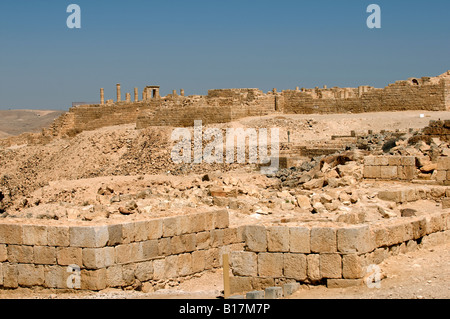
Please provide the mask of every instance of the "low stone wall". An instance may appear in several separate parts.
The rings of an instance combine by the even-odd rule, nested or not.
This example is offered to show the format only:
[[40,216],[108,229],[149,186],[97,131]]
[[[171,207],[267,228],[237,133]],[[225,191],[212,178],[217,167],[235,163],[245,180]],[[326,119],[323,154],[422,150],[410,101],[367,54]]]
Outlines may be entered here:
[[411,217],[379,222],[369,225],[313,226],[304,225],[300,226],[246,226],[243,232],[245,243],[245,251],[232,251],[230,260],[232,268],[231,289],[232,293],[239,293],[262,289],[290,281],[313,283],[318,282],[326,283],[328,287],[342,287],[362,284],[368,266],[380,264],[387,257],[416,248],[420,244],[424,241],[442,242],[450,240],[450,212],[441,212],[421,217]]
[[364,168],[363,172],[364,178],[369,179],[394,180],[413,180],[416,176],[416,163],[414,156],[368,156],[364,158]]
[[440,157],[439,159],[438,157],[436,180],[441,184],[446,185],[450,185],[450,157]]
[[86,226],[79,222],[64,226],[55,221],[49,221],[38,224],[31,224],[25,220],[4,220],[0,222],[0,287],[9,289],[20,287],[39,287],[61,289],[72,288],[68,283],[69,276],[74,275],[73,271],[78,268],[80,286],[74,288],[97,291],[110,287],[126,287],[148,282],[153,285],[182,277],[200,273],[206,270],[222,267],[221,255],[234,249],[242,250],[242,238],[237,228],[229,228],[229,216],[226,210],[220,211],[155,219],[92,225]]

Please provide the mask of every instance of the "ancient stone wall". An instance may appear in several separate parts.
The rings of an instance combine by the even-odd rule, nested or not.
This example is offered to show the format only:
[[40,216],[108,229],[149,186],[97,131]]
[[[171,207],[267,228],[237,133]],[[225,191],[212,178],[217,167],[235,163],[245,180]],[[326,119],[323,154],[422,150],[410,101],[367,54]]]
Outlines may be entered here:
[[235,249],[242,250],[242,237],[238,229],[229,227],[229,218],[227,210],[147,220],[88,225],[74,222],[68,226],[49,221],[32,222],[16,220],[1,220],[0,225],[0,287],[11,289],[21,287],[40,287],[60,289],[69,289],[67,281],[76,266],[80,269],[80,289],[97,291],[110,287],[125,287],[148,282],[154,286],[166,281],[188,276],[222,266],[222,254]]
[[383,89],[370,89],[360,95],[350,89],[346,89],[344,95],[341,94],[341,89],[317,89],[313,92],[305,91],[285,91],[282,93],[284,97],[284,102],[281,108],[286,113],[304,114],[321,113],[343,113],[350,112],[354,113],[409,110],[422,110],[435,111],[447,109],[446,99],[444,93],[445,88],[444,81],[434,84],[415,85],[407,81],[400,81],[390,85]]
[[262,289],[280,284],[287,281],[306,282],[326,282],[328,287],[343,287],[362,284],[368,266],[379,264],[389,256],[415,249],[419,244],[427,241],[444,242],[450,238],[450,213],[441,212],[419,217],[410,217],[394,220],[382,221],[368,225],[309,226],[305,224],[301,226],[246,226],[244,230],[245,250],[231,252],[231,264],[233,276],[231,280],[231,293],[239,293]]
[[363,172],[364,178],[369,179],[394,180],[413,180],[416,176],[416,160],[414,156],[369,156],[364,158],[364,168]]

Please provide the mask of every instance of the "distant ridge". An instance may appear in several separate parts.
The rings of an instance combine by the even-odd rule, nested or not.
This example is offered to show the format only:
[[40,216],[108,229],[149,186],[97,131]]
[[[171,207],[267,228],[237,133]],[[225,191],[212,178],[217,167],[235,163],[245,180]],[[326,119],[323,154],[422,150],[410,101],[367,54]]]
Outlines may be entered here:
[[64,111],[52,110],[37,110],[17,109],[15,110],[0,110],[0,138],[4,138],[28,132],[40,132],[44,128],[52,124],[54,120],[64,113]]

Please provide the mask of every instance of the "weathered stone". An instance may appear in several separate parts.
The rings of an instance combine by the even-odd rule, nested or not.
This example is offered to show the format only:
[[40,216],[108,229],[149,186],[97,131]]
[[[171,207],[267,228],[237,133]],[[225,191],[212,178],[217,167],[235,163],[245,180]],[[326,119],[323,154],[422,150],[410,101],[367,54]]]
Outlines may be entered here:
[[137,264],[136,270],[135,273],[137,279],[142,282],[147,281],[153,279],[153,262],[151,261],[145,261],[147,262],[142,262]]
[[41,265],[36,266],[32,264],[17,264],[18,276],[18,284],[21,286],[31,287],[36,286],[42,286],[44,283],[44,267]]
[[56,226],[52,225],[47,228],[47,238],[48,244],[49,246],[62,247],[66,247],[70,245],[69,228],[69,226]]
[[338,251],[342,253],[365,253],[371,251],[374,247],[372,235],[369,227],[365,225],[363,226],[356,226],[341,228],[338,229],[337,234],[337,241]]
[[0,244],[0,263],[3,262],[7,261],[8,260],[7,247],[6,245]]
[[82,256],[83,266],[89,269],[98,269],[107,267],[112,266],[115,262],[115,251],[114,247],[106,247],[102,248],[86,248],[82,249]]
[[307,260],[306,255],[302,254],[284,254],[284,266],[283,264],[284,272],[284,277],[294,279],[298,281],[304,281],[307,277]]
[[288,283],[284,284],[282,288],[283,288],[283,294],[286,298],[287,297],[291,295],[297,291],[300,287],[300,284],[297,282],[293,283]]
[[310,245],[310,232],[309,228],[303,227],[290,227],[289,230],[289,246],[290,252],[299,253],[309,253],[311,252]]
[[54,247],[40,246],[35,246],[33,247],[34,253],[34,263],[36,264],[51,265],[56,264],[56,248]]
[[76,265],[81,266],[82,264],[82,248],[72,247],[59,247],[56,249],[56,253],[57,261],[58,265],[67,266],[72,265]]
[[232,276],[234,277],[230,277],[230,293],[232,294],[241,293],[245,293],[253,289],[252,284],[252,278],[250,277],[236,277]]
[[322,278],[341,278],[342,274],[342,265],[341,256],[338,254],[320,254],[320,273]]
[[107,243],[109,239],[108,228],[107,226],[71,226],[69,231],[70,233],[70,244],[72,247],[97,248],[104,247]]
[[187,276],[193,273],[192,266],[192,257],[190,253],[186,253],[184,254],[178,255],[178,275],[181,276]]
[[17,288],[19,284],[18,281],[18,275],[19,277],[18,270],[18,265],[16,264],[4,263],[3,266],[3,287],[6,288]]
[[343,255],[342,258],[342,274],[343,278],[348,279],[354,279],[361,278],[364,276],[363,261],[362,257],[356,254],[351,254],[347,255]]
[[94,270],[90,270],[82,269],[81,272],[81,289],[91,290],[96,291],[102,290],[106,288],[107,277],[106,272],[106,268],[101,268],[103,269]]
[[309,190],[320,188],[322,188],[324,184],[324,178],[317,178],[319,179],[314,179],[310,181],[303,184],[303,188]]
[[267,227],[267,241],[268,251],[273,252],[288,252],[289,250],[290,235],[289,228],[280,226]]
[[267,234],[265,226],[249,225],[245,227],[244,234],[244,238],[247,250],[255,252],[263,252],[267,250]]
[[121,265],[113,265],[113,266],[106,268],[106,283],[107,287],[119,287],[124,286],[124,282],[123,278],[122,267]]
[[279,299],[283,297],[283,288],[281,287],[269,287],[265,289],[265,299]]
[[258,269],[257,254],[252,252],[243,252],[235,251],[231,253],[230,258],[232,273],[236,276],[248,276],[253,277],[257,276]]
[[246,297],[246,299],[264,299],[265,295],[264,296],[264,291],[250,291],[252,292],[247,292]]
[[297,205],[302,209],[310,211],[312,208],[309,197],[305,195],[296,195]]
[[321,279],[320,266],[320,255],[318,254],[310,254],[308,255],[307,256],[307,273],[308,279],[314,282],[314,281],[318,281]]
[[279,253],[259,253],[258,256],[258,275],[265,277],[283,277],[283,263],[284,261],[283,254]]
[[34,262],[34,253],[33,248],[32,246],[16,245],[8,245],[8,260],[9,262],[18,263],[25,263],[30,264]]
[[23,235],[22,226],[18,224],[1,224],[0,222],[0,244],[10,244],[19,245],[23,244]]
[[336,233],[337,233],[335,228],[327,227],[313,227],[311,230],[311,252],[320,253],[332,253],[337,252],[337,246]]
[[34,245],[45,246],[48,244],[47,235],[47,227],[45,226],[31,225],[23,225],[23,243],[26,245]]
[[206,268],[206,254],[204,250],[198,250],[200,251],[196,251],[192,252],[192,272],[194,273],[198,273],[204,271]]

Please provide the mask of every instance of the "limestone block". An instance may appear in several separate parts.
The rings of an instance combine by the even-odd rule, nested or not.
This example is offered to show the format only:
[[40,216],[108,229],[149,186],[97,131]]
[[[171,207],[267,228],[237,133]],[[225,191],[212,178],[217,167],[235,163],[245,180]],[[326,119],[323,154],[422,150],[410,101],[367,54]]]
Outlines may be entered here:
[[112,225],[108,225],[108,230],[109,238],[107,244],[109,246],[114,246],[123,243],[123,238],[122,225],[120,224],[114,224]]
[[207,250],[206,251],[206,256],[205,265],[205,269],[210,269],[217,268],[221,266],[221,260],[220,249],[218,248],[212,248]]
[[311,239],[310,241],[310,232],[309,228],[303,227],[290,227],[289,230],[289,246],[290,252],[299,253],[310,253],[311,249],[310,248]]
[[130,222],[128,223],[122,223],[121,225],[122,231],[121,229],[122,236],[122,240],[121,238],[120,243],[127,244],[134,242],[135,242],[136,232],[135,226],[136,228],[136,223],[134,222]]
[[71,273],[67,271],[67,267],[60,266],[56,265],[47,265],[45,266],[44,267],[44,287],[48,288],[65,289],[69,288],[67,285],[67,280]]
[[169,237],[178,236],[182,233],[181,232],[180,218],[176,217],[169,217],[163,219],[162,222],[163,237]]
[[202,232],[195,234],[196,238],[196,242],[197,250],[205,249],[209,249],[211,246],[211,239],[210,232],[208,231],[206,232]]
[[391,166],[401,166],[402,164],[402,158],[399,156],[389,156],[388,159],[388,165]]
[[298,281],[304,281],[307,277],[307,259],[305,254],[295,254],[289,253],[284,255],[283,265],[284,271],[284,276],[287,278],[294,279]]
[[47,235],[47,227],[45,226],[33,225],[23,225],[23,243],[26,245],[37,245],[44,246],[48,244]]
[[66,247],[70,245],[69,230],[69,226],[57,226],[53,225],[47,227],[47,237],[48,245],[51,246],[62,247]]
[[341,256],[338,254],[320,254],[320,273],[322,278],[328,278],[332,279],[341,278],[342,276],[342,263]]
[[346,279],[353,279],[362,278],[364,275],[364,262],[363,258],[359,255],[355,254],[350,254],[346,255],[342,255],[342,277]]
[[0,263],[3,262],[7,261],[8,260],[7,247],[6,245],[0,244]]
[[335,228],[327,227],[313,227],[311,230],[311,242],[310,244],[312,252],[321,253],[332,253],[337,252],[337,243],[336,236],[337,232]]
[[177,256],[178,260],[177,262],[178,264],[178,275],[181,276],[187,276],[193,273],[192,266],[192,256],[190,253],[186,253]]
[[184,244],[181,239],[181,236],[173,236],[175,237],[171,237],[170,245],[172,254],[178,254],[183,253],[185,252],[185,248]]
[[266,229],[267,233],[267,243],[268,251],[273,252],[289,252],[290,234],[288,227],[278,226],[273,226]]
[[112,266],[115,262],[115,251],[114,247],[106,247],[102,248],[82,248],[82,258],[83,266],[89,269],[98,269],[107,267]]
[[416,161],[415,162],[415,157],[413,156],[403,156],[402,159],[402,166],[411,166],[415,167]]
[[376,156],[374,159],[374,165],[379,166],[387,166],[389,164],[389,160],[387,156]]
[[406,230],[405,228],[405,224],[403,223],[396,222],[394,223],[388,224],[387,223],[386,228],[388,235],[388,246],[390,246],[398,244],[403,242],[404,240]]
[[228,228],[229,226],[229,214],[227,210],[226,209],[222,209],[224,210],[221,210],[214,212],[214,225],[206,225],[207,228],[205,229],[209,229],[211,226],[216,228],[217,229],[221,229]]
[[374,249],[373,238],[369,226],[364,225],[362,226],[356,226],[341,228],[338,229],[337,234],[337,241],[338,251],[342,253],[365,253],[370,251]]
[[34,264],[52,265],[56,264],[56,248],[54,247],[42,246],[33,246]]
[[445,171],[450,170],[450,157],[439,157],[437,161],[437,169],[440,171]]
[[97,270],[92,270],[82,269],[81,272],[81,289],[86,290],[90,290],[97,291],[105,289],[107,287],[106,284],[107,280],[105,279],[107,278],[106,273],[106,268],[102,268]]
[[411,221],[412,231],[413,232],[412,236],[413,239],[417,239],[421,238],[427,234],[427,222],[425,217],[421,217],[423,218],[418,218]]
[[252,290],[253,289],[252,282],[252,278],[250,277],[236,277],[232,276],[234,277],[230,277],[230,293],[233,294],[241,293],[245,293]]
[[377,179],[381,177],[381,167],[379,166],[364,166],[363,170],[363,174],[364,178],[375,179]]
[[320,255],[318,254],[311,254],[307,255],[307,275],[309,280],[314,281],[312,282],[317,281],[321,279],[320,264]]
[[267,250],[267,235],[266,228],[263,226],[253,225],[249,225],[245,227],[244,234],[244,240],[246,245],[246,249],[250,251],[257,252],[263,252]]
[[265,289],[264,296],[265,294],[265,299],[278,299],[283,297],[283,288],[281,287],[269,287]]
[[164,273],[166,279],[169,279],[178,277],[178,269],[179,271],[178,262],[178,257],[177,255],[167,256],[166,259]]
[[118,264],[125,264],[133,262],[135,262],[137,257],[139,257],[135,255],[138,253],[138,246],[134,243],[130,243],[128,244],[124,244],[114,247],[115,251],[115,262]]
[[427,234],[429,234],[441,231],[442,230],[444,230],[443,223],[444,225],[443,219],[441,213],[435,213],[426,216],[427,226]]
[[238,238],[238,229],[236,228],[227,228],[223,230],[223,245],[227,245],[234,244],[240,242],[240,241]]
[[57,248],[56,249],[56,256],[58,265],[66,266],[73,265],[77,265],[81,267],[82,263],[82,248],[72,247],[59,247]]
[[416,174],[416,170],[415,166],[398,166],[398,178],[402,180],[410,180],[414,179]]
[[8,245],[7,252],[8,250],[8,260],[9,262],[18,263],[33,263],[34,261],[34,255],[33,248],[32,246],[16,245]]
[[158,255],[161,256],[167,256],[171,254],[172,254],[171,239],[172,238],[162,238],[158,240]]
[[369,166],[375,166],[375,157],[373,156],[367,156],[365,157],[364,158],[364,165]]
[[194,215],[189,215],[190,229],[189,233],[194,233],[203,232],[203,231],[212,229],[212,225],[208,225],[211,227],[206,227],[206,218],[205,214],[192,214]]
[[70,246],[74,247],[93,248],[97,248],[104,247],[107,243],[109,239],[108,226],[71,226],[69,230],[70,240]]
[[3,287],[6,288],[17,288],[18,286],[18,269],[17,264],[4,263],[3,266]]
[[106,268],[106,286],[109,287],[119,287],[124,286],[123,274],[121,265],[116,265]]
[[380,178],[383,179],[395,179],[398,177],[397,166],[381,166],[380,169]]
[[135,282],[135,274],[137,266],[137,264],[135,263],[129,263],[131,264],[122,265],[122,275],[124,283],[122,284],[125,286],[130,286],[134,284]]
[[[275,281],[274,278],[268,277],[252,277],[252,279],[251,281],[253,289],[260,290],[262,290],[268,287],[274,286],[275,285]],[[246,278],[248,277],[243,277]]]
[[0,224],[0,244],[8,244],[21,245],[23,242],[23,236],[22,225],[16,224]]
[[198,250],[200,251],[196,251],[192,252],[192,272],[195,273],[203,272],[205,270],[206,266],[206,252],[203,250]]
[[253,277],[257,276],[258,269],[257,254],[252,252],[236,251],[230,253],[230,257],[231,267],[233,275],[238,276],[248,276]]
[[259,253],[258,256],[258,275],[266,277],[283,277],[283,263],[284,259],[282,253]]
[[224,236],[224,230],[222,229],[214,229],[210,231],[211,241],[211,247],[221,247],[223,246]]
[[159,256],[159,247],[158,242],[155,238],[155,240],[148,240],[141,242],[138,243],[139,259],[136,260],[148,260],[153,259]]
[[145,261],[147,262],[142,262],[137,264],[136,268],[135,275],[138,280],[142,282],[148,281],[153,279],[153,261]]
[[18,284],[21,286],[31,287],[34,286],[42,286],[44,283],[44,267],[41,265],[36,266],[32,264],[17,264],[18,276]]
[[0,287],[3,286],[3,265],[4,264],[0,263]]

